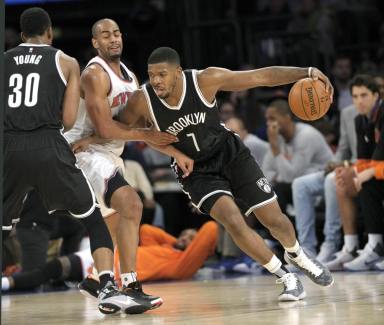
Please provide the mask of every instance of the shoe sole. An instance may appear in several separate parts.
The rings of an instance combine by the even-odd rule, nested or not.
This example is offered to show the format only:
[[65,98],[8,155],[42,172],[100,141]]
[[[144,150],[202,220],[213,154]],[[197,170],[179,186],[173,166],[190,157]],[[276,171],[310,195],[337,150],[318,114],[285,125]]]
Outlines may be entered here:
[[120,311],[122,309],[116,305],[109,303],[100,303],[98,306],[100,312],[104,314],[111,315],[109,314],[114,314]]
[[150,308],[151,310],[159,308],[163,303],[164,302],[162,298],[157,298],[159,299],[153,300],[151,302],[152,307]]
[[279,296],[278,300],[281,302],[297,301],[300,300],[304,299],[306,296],[306,292],[304,291],[297,297],[290,294],[284,294]]

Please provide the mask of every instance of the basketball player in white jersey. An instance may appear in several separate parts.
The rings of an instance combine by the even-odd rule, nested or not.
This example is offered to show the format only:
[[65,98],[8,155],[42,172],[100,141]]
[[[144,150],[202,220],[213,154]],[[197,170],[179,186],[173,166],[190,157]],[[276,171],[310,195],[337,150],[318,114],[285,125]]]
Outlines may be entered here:
[[[121,278],[124,292],[138,301],[149,309],[158,308],[162,303],[162,298],[146,295],[136,277],[136,254],[138,242],[139,227],[142,213],[142,204],[138,195],[128,184],[123,177],[124,169],[123,161],[120,157],[124,147],[124,141],[131,140],[142,140],[154,145],[166,145],[177,141],[176,137],[166,133],[144,129],[131,129],[113,119],[126,104],[130,95],[139,87],[135,76],[120,60],[123,45],[121,33],[117,24],[113,20],[103,19],[96,22],[92,28],[92,43],[98,54],[87,65],[81,76],[81,98],[76,123],[72,130],[66,134],[68,140],[74,146],[79,167],[83,170],[93,186],[104,217],[116,211],[120,215],[117,233],[110,234],[116,238],[118,248],[121,253],[120,258]],[[89,146],[87,150],[78,152],[76,148],[76,141],[94,135],[107,140]],[[107,225],[109,218],[105,218]]]

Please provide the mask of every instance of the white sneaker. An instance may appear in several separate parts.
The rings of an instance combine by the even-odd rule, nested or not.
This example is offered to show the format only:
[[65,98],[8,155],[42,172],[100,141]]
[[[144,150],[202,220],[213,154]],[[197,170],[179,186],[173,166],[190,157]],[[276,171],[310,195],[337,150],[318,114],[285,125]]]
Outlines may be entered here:
[[375,263],[373,267],[376,270],[380,271],[384,271],[384,259],[380,261]]
[[320,250],[316,258],[319,262],[324,263],[328,262],[333,259],[332,258],[337,252],[337,248],[335,244],[331,242],[323,242],[320,248]]
[[309,258],[301,248],[298,255],[294,256],[289,253],[285,250],[284,256],[285,260],[289,263],[293,265],[301,271],[315,283],[321,286],[327,287],[332,285],[334,281],[332,275],[328,269],[321,263],[315,259]]
[[344,270],[343,266],[345,262],[346,263],[351,261],[357,257],[357,249],[355,249],[351,252],[348,251],[345,245],[344,245],[341,251],[335,253],[335,258],[330,261],[325,263],[325,264],[331,272],[332,271],[340,271]]
[[277,285],[282,283],[284,285],[284,289],[277,299],[280,301],[295,301],[303,299],[307,296],[305,292],[302,284],[296,274],[290,273],[286,273],[284,276],[276,280]]
[[384,253],[383,247],[379,243],[373,248],[368,242],[362,251],[359,251],[359,256],[354,259],[350,262],[344,263],[344,269],[351,271],[367,271],[373,269],[376,262],[380,261]]

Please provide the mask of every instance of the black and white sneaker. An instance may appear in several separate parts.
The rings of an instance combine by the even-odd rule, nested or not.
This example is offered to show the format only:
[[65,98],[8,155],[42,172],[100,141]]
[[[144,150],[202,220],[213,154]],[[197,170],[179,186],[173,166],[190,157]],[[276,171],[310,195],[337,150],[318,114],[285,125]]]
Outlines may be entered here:
[[284,289],[277,299],[280,301],[297,301],[305,298],[306,296],[306,292],[305,292],[302,284],[296,274],[292,273],[286,273],[284,276],[276,280],[277,285],[282,283],[284,285]]
[[163,303],[163,299],[157,296],[149,295],[143,292],[142,286],[140,282],[136,281],[131,283],[126,287],[123,287],[123,292],[130,297],[134,299],[138,299],[139,301],[143,301],[150,304],[150,309],[155,309],[160,307]]
[[301,248],[299,254],[295,254],[296,256],[292,254],[285,252],[284,257],[287,263],[289,263],[293,265],[301,271],[307,276],[315,283],[321,286],[327,287],[332,285],[334,281],[331,273],[328,268],[323,265],[315,259],[309,258]]
[[133,298],[118,290],[116,286],[110,281],[108,285],[101,289],[98,297],[99,303],[98,307],[100,312],[106,314],[112,314],[116,313],[120,311],[124,313],[131,314],[139,314],[151,309],[151,304],[148,302],[146,303],[137,299]]
[[78,284],[78,287],[81,293],[85,296],[91,298],[98,299],[100,283],[99,282],[94,276],[90,275],[88,275],[85,279]]

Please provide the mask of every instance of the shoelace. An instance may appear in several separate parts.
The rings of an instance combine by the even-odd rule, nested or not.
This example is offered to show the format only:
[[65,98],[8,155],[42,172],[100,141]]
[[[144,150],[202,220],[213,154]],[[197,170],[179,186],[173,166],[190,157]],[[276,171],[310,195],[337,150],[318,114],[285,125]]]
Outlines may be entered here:
[[302,252],[296,258],[292,258],[297,264],[304,268],[309,272],[313,274],[317,277],[324,271],[313,261],[309,258]]
[[282,277],[276,280],[276,283],[279,284],[283,283],[287,292],[288,291],[294,290],[297,288],[297,284],[298,280],[295,275],[288,273]]

